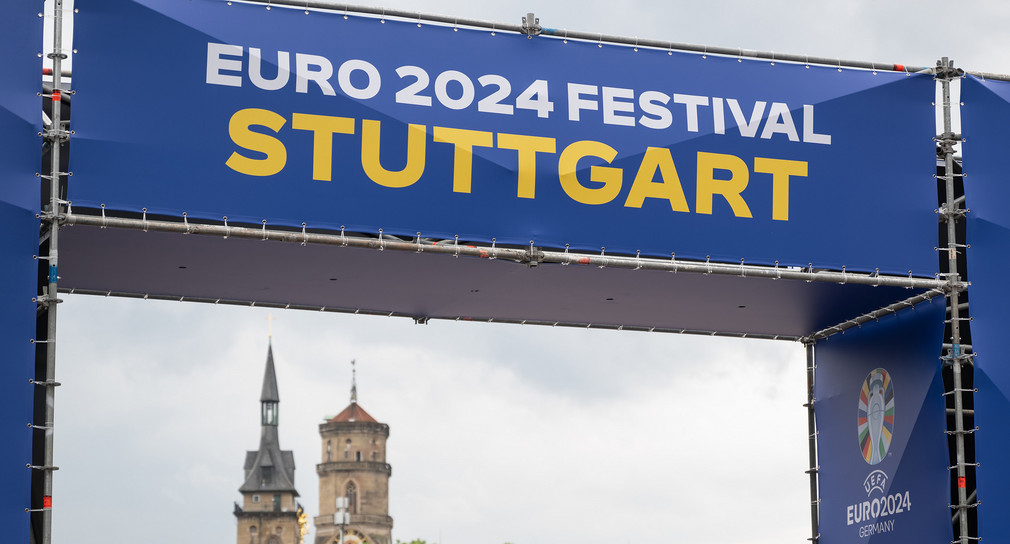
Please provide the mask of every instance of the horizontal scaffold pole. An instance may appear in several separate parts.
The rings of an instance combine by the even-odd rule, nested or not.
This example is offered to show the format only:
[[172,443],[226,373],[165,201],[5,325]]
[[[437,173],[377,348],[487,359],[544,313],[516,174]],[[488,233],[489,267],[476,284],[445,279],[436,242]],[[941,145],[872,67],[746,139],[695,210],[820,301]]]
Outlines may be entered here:
[[670,259],[638,256],[628,256],[549,250],[530,245],[522,248],[478,245],[468,241],[446,240],[435,242],[418,237],[408,241],[382,234],[381,229],[375,237],[346,234],[342,232],[322,233],[267,228],[265,223],[259,228],[212,224],[87,215],[71,213],[67,215],[64,224],[98,227],[278,241],[291,243],[329,245],[396,251],[423,252],[508,260],[533,266],[541,264],[573,264],[612,268],[790,280],[897,287],[941,291],[948,283],[947,279],[827,270],[810,267],[770,266],[683,260],[671,255]]

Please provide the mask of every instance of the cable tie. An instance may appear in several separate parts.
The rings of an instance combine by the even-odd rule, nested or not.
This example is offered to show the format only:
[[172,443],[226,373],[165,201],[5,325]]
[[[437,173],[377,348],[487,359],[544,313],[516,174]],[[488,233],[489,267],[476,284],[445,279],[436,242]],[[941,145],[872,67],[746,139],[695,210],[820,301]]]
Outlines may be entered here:
[[601,263],[604,263],[597,267],[600,268],[605,268],[606,264],[605,253],[605,246],[601,247],[601,251],[600,255],[601,259]]
[[340,228],[341,234],[341,238],[342,246],[345,247],[347,246],[347,242],[345,234],[345,228],[342,224]]
[[706,255],[706,270],[705,274],[707,275],[712,273],[712,269],[710,261],[710,255]]
[[222,238],[226,239],[229,237],[230,233],[230,228],[228,225],[227,220],[227,216],[223,216],[224,225],[225,229],[225,234]]
[[378,231],[379,235],[379,242],[380,246],[379,250],[384,252],[385,246],[384,247],[383,229],[381,228],[380,227]]
[[416,252],[419,253],[423,251],[423,249],[421,243],[421,234],[419,231],[415,233],[417,237],[416,240],[416,245],[417,247]]
[[642,265],[641,262],[641,258],[640,256],[641,252],[640,250],[636,250],[636,265],[635,270],[641,269]]
[[142,211],[142,220],[143,230],[144,232],[148,232],[148,227],[149,227],[147,219],[147,208],[143,206]]
[[301,246],[306,246],[308,241],[306,229],[306,222],[302,222],[301,225],[302,229],[301,231],[302,235],[302,239]]
[[497,257],[496,238],[494,236],[492,239],[491,253],[490,260],[494,260],[498,258]]
[[564,259],[566,259],[562,263],[563,266],[568,266],[570,263],[569,248],[569,244],[566,243],[565,246],[564,255]]
[[458,258],[459,254],[459,246],[458,241],[459,237],[458,235],[454,235],[454,246],[455,250],[454,257]]
[[102,228],[103,229],[107,227],[107,219],[105,213],[105,204],[103,203],[101,204],[100,204],[102,220],[102,224],[100,228]]
[[190,226],[188,222],[187,212],[183,212],[182,214],[186,230],[185,234],[190,234],[191,230]]
[[678,272],[678,268],[675,257],[675,252],[671,252],[671,268],[672,268],[671,272],[676,274]]
[[268,235],[266,227],[267,223],[267,219],[263,219],[262,222],[262,241],[266,241],[268,239]]

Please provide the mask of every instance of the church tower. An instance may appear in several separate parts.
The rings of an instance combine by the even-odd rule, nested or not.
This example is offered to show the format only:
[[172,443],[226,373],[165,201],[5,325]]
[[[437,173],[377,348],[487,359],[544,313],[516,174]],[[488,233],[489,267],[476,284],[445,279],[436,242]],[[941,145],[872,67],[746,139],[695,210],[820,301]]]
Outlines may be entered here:
[[[389,433],[388,425],[377,421],[357,403],[356,376],[353,370],[350,403],[342,412],[319,425],[322,447],[322,462],[316,466],[319,479],[319,516],[315,518],[316,544],[392,544],[391,532],[393,521],[388,514],[388,482],[392,468],[386,461],[386,443]],[[346,497],[349,516],[346,524],[341,527],[336,506],[337,498]],[[341,528],[344,542],[340,543]]]
[[234,514],[237,519],[237,544],[301,544],[305,519],[300,505],[295,502],[299,495],[294,484],[294,459],[292,451],[280,450],[278,435],[278,419],[279,397],[271,344],[269,344],[261,397],[261,438],[258,451],[247,451],[244,467],[245,481],[239,489],[244,501],[240,507],[236,502]]

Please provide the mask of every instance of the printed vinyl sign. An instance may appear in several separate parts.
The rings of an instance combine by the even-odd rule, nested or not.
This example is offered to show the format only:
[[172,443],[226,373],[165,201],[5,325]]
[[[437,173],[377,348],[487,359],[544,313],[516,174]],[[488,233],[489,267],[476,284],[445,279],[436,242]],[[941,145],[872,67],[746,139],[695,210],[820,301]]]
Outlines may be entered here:
[[[81,0],[76,20],[74,205],[198,218],[316,228],[452,239],[577,249],[671,257],[786,265],[932,275],[935,269],[935,214],[932,77],[904,72],[855,70],[630,47],[311,10],[216,1]],[[142,66],[158,67],[136,93],[123,88],[126,72]],[[887,154],[874,150],[873,142],[888,141]]]
[[815,406],[818,440],[821,543],[949,543],[953,537],[950,520],[946,441],[944,436],[945,414],[939,356],[943,329],[944,306],[939,300],[832,337],[816,345]]

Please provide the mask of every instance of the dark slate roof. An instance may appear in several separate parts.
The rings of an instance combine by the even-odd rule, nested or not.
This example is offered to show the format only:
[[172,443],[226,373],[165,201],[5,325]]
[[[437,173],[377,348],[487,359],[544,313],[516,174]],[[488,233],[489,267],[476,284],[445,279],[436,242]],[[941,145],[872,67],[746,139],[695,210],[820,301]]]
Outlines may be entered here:
[[279,402],[279,397],[275,370],[272,352],[272,344],[268,346],[267,359],[262,392],[260,402]]
[[[259,450],[247,452],[246,459],[244,464],[245,480],[239,491],[243,493],[252,492],[291,492],[297,496],[294,481],[295,466],[293,452],[280,449],[277,425],[262,425]],[[261,398],[261,402],[279,402],[272,350],[272,345],[268,349],[266,367]]]
[[259,451],[247,451],[245,463],[245,481],[239,489],[241,493],[256,492],[291,492],[297,496],[298,494],[294,484],[294,476],[295,466],[293,452],[281,450],[276,438],[276,427],[264,427]]
[[355,402],[353,402],[337,415],[327,420],[330,422],[368,422],[379,423]]

